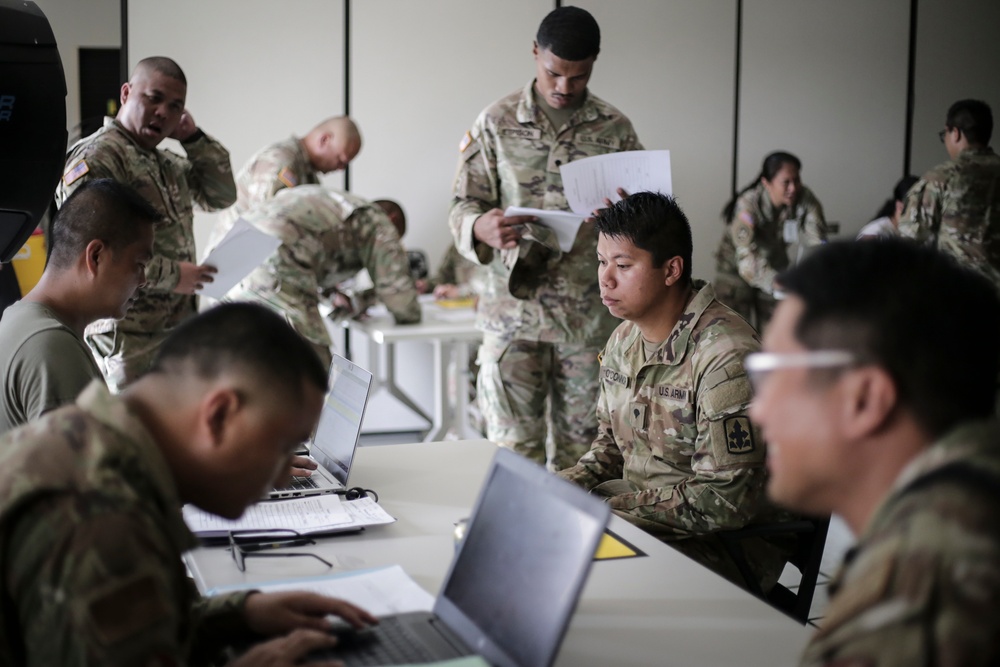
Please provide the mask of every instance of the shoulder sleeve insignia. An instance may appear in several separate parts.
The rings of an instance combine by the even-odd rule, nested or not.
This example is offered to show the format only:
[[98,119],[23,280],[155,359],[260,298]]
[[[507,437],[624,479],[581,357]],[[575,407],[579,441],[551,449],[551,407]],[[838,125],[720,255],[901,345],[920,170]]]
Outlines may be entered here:
[[473,141],[471,133],[467,131],[462,138],[459,145],[459,151],[463,152],[471,145]]
[[280,171],[277,178],[287,187],[291,188],[298,185],[298,180],[293,172],[287,167],[283,167]]
[[744,210],[739,213],[739,219],[748,225],[752,227],[754,225],[754,221],[752,217],[748,211]]
[[89,167],[84,159],[82,159],[65,173],[63,179],[66,186],[71,185],[89,172]]
[[737,416],[728,418],[724,420],[724,428],[726,435],[726,443],[727,451],[731,454],[747,454],[755,451],[755,444],[752,430],[749,419],[743,416]]

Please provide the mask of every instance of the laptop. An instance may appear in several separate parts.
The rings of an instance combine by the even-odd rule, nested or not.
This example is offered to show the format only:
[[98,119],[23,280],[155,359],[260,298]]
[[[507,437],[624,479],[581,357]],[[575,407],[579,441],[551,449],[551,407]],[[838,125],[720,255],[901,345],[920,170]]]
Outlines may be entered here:
[[309,444],[309,456],[319,464],[310,477],[293,477],[288,487],[272,489],[265,499],[283,499],[340,492],[346,489],[351,466],[360,436],[361,427],[370,392],[372,373],[334,353],[330,371],[330,388],[325,397],[319,421]]
[[[498,448],[467,529],[431,612],[419,612],[383,617],[377,627],[337,635],[342,640],[327,655],[349,665],[418,663],[444,660],[477,653],[492,665],[504,667],[547,667],[553,663],[590,570],[593,557],[611,514],[608,505],[508,449]],[[396,635],[406,653],[396,655],[386,635]]]

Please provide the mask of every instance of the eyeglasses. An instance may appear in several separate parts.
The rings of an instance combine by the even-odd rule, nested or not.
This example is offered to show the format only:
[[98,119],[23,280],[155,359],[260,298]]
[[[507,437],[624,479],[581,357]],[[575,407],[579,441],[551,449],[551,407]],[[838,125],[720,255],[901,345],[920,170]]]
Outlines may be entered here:
[[743,363],[755,392],[759,390],[770,373],[776,370],[795,368],[807,368],[812,369],[825,368],[829,369],[852,365],[857,361],[855,355],[847,351],[839,350],[819,350],[797,353],[771,353],[767,352],[753,353],[746,356]]
[[[273,558],[288,557],[310,557],[320,561],[329,568],[333,567],[332,563],[315,554],[307,552],[299,552],[265,553],[261,551],[285,547],[305,546],[315,544],[315,540],[304,536],[296,531],[288,529],[269,530],[265,536],[258,530],[252,530],[230,531],[228,535],[229,539],[229,549],[239,571],[244,573],[246,569],[245,559],[249,557],[269,557]],[[240,541],[240,537],[251,538]]]

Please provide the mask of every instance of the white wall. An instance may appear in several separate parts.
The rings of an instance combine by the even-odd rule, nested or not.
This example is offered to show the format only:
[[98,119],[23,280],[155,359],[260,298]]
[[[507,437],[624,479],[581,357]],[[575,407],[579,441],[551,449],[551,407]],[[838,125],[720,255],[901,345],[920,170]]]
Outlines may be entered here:
[[79,72],[78,51],[80,47],[95,48],[121,48],[120,0],[34,0],[46,16],[53,30],[65,72],[67,87],[67,126],[72,138],[80,122],[79,99]]

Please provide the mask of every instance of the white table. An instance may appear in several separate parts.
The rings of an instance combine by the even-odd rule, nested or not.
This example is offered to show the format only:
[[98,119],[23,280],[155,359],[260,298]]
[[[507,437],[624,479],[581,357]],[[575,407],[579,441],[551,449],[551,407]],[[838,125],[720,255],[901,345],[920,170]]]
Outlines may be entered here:
[[[471,434],[467,419],[468,401],[468,343],[481,341],[483,335],[475,326],[475,311],[471,308],[449,309],[434,303],[432,298],[421,298],[422,320],[419,324],[396,324],[391,316],[383,309],[371,309],[372,316],[363,321],[347,320],[349,330],[361,332],[377,344],[369,346],[368,367],[374,375],[372,391],[377,392],[381,386],[406,406],[432,423],[424,441],[440,441],[451,435],[464,438]],[[429,415],[397,384],[395,374],[395,344],[404,341],[428,342],[433,346],[434,413]],[[379,346],[383,346],[385,351],[385,364],[380,363]]]
[[[649,555],[645,557],[596,562],[556,663],[560,667],[616,666],[773,667],[794,666],[811,632],[774,609],[623,520],[613,517],[610,529]],[[427,591],[438,593],[454,551],[453,524],[469,515],[495,448],[489,441],[451,441],[433,443],[360,448],[351,481],[379,491],[382,506],[399,520],[391,525],[371,528],[360,534],[323,539],[312,550],[335,564],[335,572],[398,564]],[[324,574],[326,570],[305,558],[252,559],[245,574],[238,571],[225,548],[201,548],[187,555],[188,566],[201,589]]]

